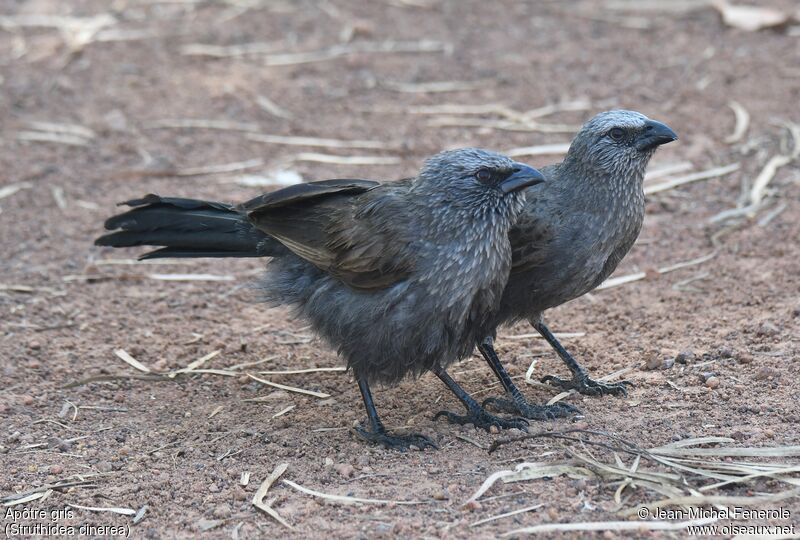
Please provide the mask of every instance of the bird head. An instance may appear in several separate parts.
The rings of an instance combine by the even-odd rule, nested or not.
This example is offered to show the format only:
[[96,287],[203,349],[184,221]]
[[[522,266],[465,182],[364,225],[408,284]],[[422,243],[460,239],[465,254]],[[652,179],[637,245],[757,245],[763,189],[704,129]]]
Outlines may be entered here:
[[528,187],[545,181],[543,175],[536,169],[497,153],[475,148],[465,148],[438,153],[427,160],[417,179],[415,187],[426,191],[439,193],[449,200],[459,200],[480,202],[488,198],[496,200],[509,196],[516,198],[518,193]]
[[580,167],[603,174],[626,178],[632,175],[638,175],[639,179],[643,176],[645,168],[656,149],[661,145],[677,140],[677,136],[673,130],[663,123],[653,120],[638,112],[625,110],[613,110],[600,113],[584,124],[573,141],[565,161],[577,163]]

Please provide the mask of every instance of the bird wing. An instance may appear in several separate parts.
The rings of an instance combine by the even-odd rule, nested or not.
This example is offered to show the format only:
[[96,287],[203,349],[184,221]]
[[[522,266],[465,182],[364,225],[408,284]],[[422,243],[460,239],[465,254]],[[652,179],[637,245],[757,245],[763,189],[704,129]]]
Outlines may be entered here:
[[537,214],[536,201],[529,200],[514,226],[509,230],[509,238],[512,248],[512,273],[523,272],[542,265],[545,261],[547,254],[546,246],[553,240],[553,228],[551,223],[542,216]]
[[401,181],[387,184],[363,180],[327,180],[298,185],[265,195],[241,205],[251,222],[260,230],[274,237],[297,255],[355,288],[364,289],[384,288],[405,278],[414,266],[403,248],[408,244],[402,240],[402,222],[408,219],[408,209],[404,207],[403,194],[409,184]]

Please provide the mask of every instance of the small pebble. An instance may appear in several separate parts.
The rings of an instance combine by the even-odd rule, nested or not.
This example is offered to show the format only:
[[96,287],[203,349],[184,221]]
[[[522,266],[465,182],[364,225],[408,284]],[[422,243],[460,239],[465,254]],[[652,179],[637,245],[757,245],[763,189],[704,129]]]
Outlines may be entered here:
[[447,495],[442,491],[441,490],[437,490],[432,494],[432,498],[435,500],[439,500],[439,501],[448,499]]
[[480,510],[482,505],[477,501],[469,501],[463,506],[466,510],[474,512]]
[[668,357],[663,360],[662,365],[661,367],[666,370],[670,369],[674,366],[675,362],[675,358],[671,357]]
[[352,478],[355,473],[355,468],[351,464],[343,463],[339,463],[334,466],[334,470],[341,476],[344,478]]
[[773,378],[778,378],[779,372],[773,368],[767,367],[761,367],[757,372],[754,377],[758,380],[765,380]]
[[731,347],[725,346],[723,346],[718,349],[718,355],[722,358],[730,358],[734,356],[734,351]]
[[711,378],[715,376],[715,373],[711,372],[704,372],[699,375],[701,381],[705,383],[706,382]]
[[769,322],[763,322],[759,327],[757,331],[757,335],[762,336],[771,337],[779,334],[780,332],[777,326]]
[[215,506],[212,512],[213,517],[220,519],[226,518],[230,516],[232,511],[231,507],[227,503],[223,503]]
[[59,474],[63,473],[64,469],[62,465],[57,464],[55,465],[50,466],[49,470],[50,474],[58,475]]
[[694,352],[690,350],[686,350],[679,353],[675,358],[675,362],[682,364],[686,364],[694,360],[695,356]]
[[737,355],[737,359],[739,363],[746,364],[752,363],[754,359],[752,354],[748,352],[741,352]]
[[492,434],[498,434],[500,431],[497,425],[491,425],[489,428],[489,432]]
[[96,469],[100,472],[101,472],[105,473],[113,471],[113,467],[111,463],[106,461],[102,461],[104,462],[100,462],[96,465]]
[[709,388],[713,389],[717,388],[720,384],[720,382],[719,378],[715,376],[711,376],[705,381],[705,385]]
[[22,395],[20,398],[21,403],[24,405],[29,406],[35,403],[35,400],[33,396],[29,395],[25,394],[27,395]]
[[646,361],[645,366],[644,366],[646,370],[654,370],[660,367],[662,363],[662,359],[659,354],[652,354]]
[[324,460],[324,465],[326,468],[330,468],[331,467],[334,465],[334,461],[332,458],[328,457],[327,456]]

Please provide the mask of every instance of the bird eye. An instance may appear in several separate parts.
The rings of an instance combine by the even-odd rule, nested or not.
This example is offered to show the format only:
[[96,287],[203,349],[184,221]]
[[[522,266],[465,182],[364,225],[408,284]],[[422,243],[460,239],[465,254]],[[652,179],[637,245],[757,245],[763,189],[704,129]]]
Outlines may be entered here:
[[492,178],[492,173],[489,169],[485,168],[480,168],[475,174],[476,179],[481,183],[486,184],[490,182]]
[[609,136],[612,140],[617,141],[621,141],[624,137],[625,133],[623,129],[619,128],[612,128],[608,133]]

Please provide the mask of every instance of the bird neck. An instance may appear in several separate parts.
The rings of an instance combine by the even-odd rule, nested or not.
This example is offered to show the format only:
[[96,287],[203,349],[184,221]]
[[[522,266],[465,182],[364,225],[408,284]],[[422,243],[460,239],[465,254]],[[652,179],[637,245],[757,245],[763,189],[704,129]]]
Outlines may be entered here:
[[587,192],[598,194],[606,193],[610,196],[617,197],[643,196],[643,180],[649,156],[644,159],[618,159],[611,168],[598,166],[570,153],[563,162],[555,166],[551,173],[556,185],[564,189],[574,190],[576,194]]

